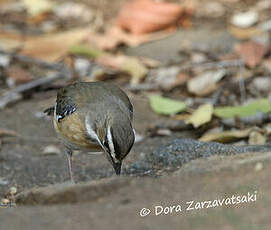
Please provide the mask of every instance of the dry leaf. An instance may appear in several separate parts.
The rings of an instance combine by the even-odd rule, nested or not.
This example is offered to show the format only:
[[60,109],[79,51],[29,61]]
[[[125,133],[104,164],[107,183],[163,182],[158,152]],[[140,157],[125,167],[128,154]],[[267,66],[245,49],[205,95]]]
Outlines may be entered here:
[[13,186],[13,188],[12,186],[9,190],[9,194],[11,195],[15,195],[17,192],[17,188]]
[[118,16],[117,21],[117,25],[123,29],[127,30],[135,34],[141,34],[156,31],[167,28],[172,25],[175,26],[183,13],[183,8],[181,5],[173,3],[159,2],[151,0],[135,0],[124,5],[121,9]]
[[254,41],[250,41],[240,44],[238,44],[235,48],[236,53],[243,59],[246,65],[252,68],[257,66],[262,60],[264,56],[268,49],[263,45]]
[[194,128],[198,128],[198,127],[211,121],[213,112],[213,106],[210,104],[206,104],[202,105],[195,111],[193,113],[185,122],[187,124],[192,124]]
[[131,83],[132,85],[140,83],[144,77],[145,77],[148,71],[146,67],[138,59],[134,57],[127,57],[124,61],[121,67],[121,70],[128,73],[132,76]]
[[93,11],[85,5],[81,3],[72,2],[68,1],[70,2],[64,2],[59,4],[55,7],[53,9],[54,14],[58,17],[64,20],[73,19],[77,20],[80,19],[82,23],[83,22],[88,22],[94,18],[94,16],[95,16]]
[[234,25],[238,27],[245,28],[251,27],[253,25],[258,22],[259,17],[259,13],[256,11],[254,11],[250,10],[252,11],[243,12],[234,14],[231,20],[231,23]]
[[258,131],[253,131],[249,134],[249,138],[248,143],[251,145],[262,145],[266,143],[266,138],[263,134]]
[[20,48],[21,46],[22,48],[24,38],[23,36],[16,33],[11,33],[3,31],[0,31],[0,49],[6,51],[12,51]]
[[225,70],[221,69],[220,70],[214,71],[209,71],[202,74],[190,80],[187,85],[188,89],[189,92],[200,96],[205,96],[215,91],[217,88],[218,87],[217,82],[219,81],[225,76],[226,72]]
[[131,82],[132,84],[136,84],[138,83],[144,78],[147,73],[147,69],[145,66],[139,59],[135,57],[131,57],[123,55],[117,55],[105,54],[107,55],[102,55],[97,58],[96,61],[98,63],[108,67],[113,68],[119,71],[122,71],[127,73],[132,77]]
[[143,43],[144,43],[155,40],[164,38],[172,34],[172,31],[168,31],[158,32],[147,34],[134,34],[128,33],[116,26],[110,26],[110,27],[106,29],[106,31],[102,34],[92,31],[89,35],[86,41],[86,43],[90,43],[93,47],[94,44],[97,48],[104,50],[113,50],[118,46],[122,44],[125,44],[129,46],[137,46]]
[[18,135],[15,131],[4,129],[0,129],[0,137],[9,136],[17,136]]
[[21,53],[22,54],[33,57],[48,61],[55,61],[59,59],[65,55],[69,50],[71,46],[77,44],[85,38],[86,38],[89,33],[90,32],[88,28],[84,28],[80,29],[76,29],[65,32],[34,37],[26,39],[26,41],[22,50]]
[[9,78],[7,79],[9,87],[24,83],[26,83],[34,79],[33,75],[29,72],[20,67],[16,66],[12,66],[7,69],[7,73]]
[[260,35],[263,33],[259,28],[255,27],[245,28],[241,28],[233,26],[229,26],[228,29],[229,33],[238,39],[243,40],[248,39],[255,36]]
[[251,129],[247,129],[243,130],[225,131],[217,133],[208,133],[203,135],[199,140],[202,141],[206,142],[213,141],[224,143],[228,143],[239,139],[248,137],[251,131]]
[[22,0],[23,3],[27,10],[30,15],[34,16],[42,13],[51,11],[53,6],[53,3],[48,0]]

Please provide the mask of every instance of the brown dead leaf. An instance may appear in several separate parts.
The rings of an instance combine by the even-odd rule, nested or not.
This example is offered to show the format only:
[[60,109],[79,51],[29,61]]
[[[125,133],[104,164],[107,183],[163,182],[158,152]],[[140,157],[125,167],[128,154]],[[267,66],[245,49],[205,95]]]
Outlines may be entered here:
[[7,69],[7,73],[10,80],[11,80],[14,85],[16,85],[28,82],[34,79],[33,75],[29,72],[20,67],[16,66],[12,66]]
[[181,5],[173,3],[159,2],[151,0],[135,0],[128,3],[123,6],[120,11],[116,21],[117,25],[121,28],[129,31],[135,34],[142,34],[160,30],[176,25],[184,11],[183,7]]
[[159,39],[161,39],[168,36],[173,33],[171,32],[173,31],[168,31],[158,32],[147,34],[134,34],[128,33],[116,26],[111,26],[102,34],[95,32],[91,32],[86,40],[86,43],[91,43],[89,44],[94,45],[98,48],[104,50],[113,50],[118,46],[122,44],[124,44],[128,46],[137,46],[143,43]]
[[64,32],[46,35],[28,38],[27,38],[23,48],[21,54],[37,58],[48,61],[55,61],[59,59],[65,55],[69,50],[71,46],[76,44],[83,40],[90,32],[88,28],[82,28],[80,29],[76,29]]
[[0,137],[9,136],[17,136],[18,135],[15,131],[6,129],[1,129],[0,127]]
[[238,55],[243,59],[246,65],[252,68],[256,67],[262,60],[264,56],[268,49],[263,45],[257,42],[253,41],[249,41],[244,43],[236,45],[235,50]]
[[23,36],[16,33],[12,33],[3,31],[0,31],[0,49],[3,50],[7,51],[11,51],[21,48],[23,44]]

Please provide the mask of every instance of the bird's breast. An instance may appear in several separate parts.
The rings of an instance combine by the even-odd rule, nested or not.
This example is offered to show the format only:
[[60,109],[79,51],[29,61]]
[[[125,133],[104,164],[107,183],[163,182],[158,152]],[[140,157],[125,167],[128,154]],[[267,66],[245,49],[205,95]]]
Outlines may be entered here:
[[62,119],[61,119],[59,123],[54,115],[54,126],[56,130],[56,131],[62,140],[63,140],[64,144],[74,148],[77,148],[82,149],[80,148],[86,149],[90,151],[100,151],[102,150],[100,146],[97,143],[93,142],[88,138],[87,138],[85,125],[80,118],[77,112],[74,113],[70,115],[69,115]]

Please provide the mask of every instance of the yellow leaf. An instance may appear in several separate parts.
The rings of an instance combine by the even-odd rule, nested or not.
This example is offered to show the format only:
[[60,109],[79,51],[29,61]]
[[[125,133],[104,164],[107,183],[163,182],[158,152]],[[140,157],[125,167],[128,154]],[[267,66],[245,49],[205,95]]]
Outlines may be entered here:
[[262,145],[266,143],[266,137],[258,131],[252,131],[249,136],[249,141],[247,142],[251,145]]
[[23,0],[23,3],[27,10],[30,15],[33,16],[52,10],[53,3],[48,0]]
[[210,104],[205,104],[203,105],[202,105],[195,111],[193,113],[186,121],[187,124],[191,124],[196,128],[210,121],[212,117],[213,111],[213,106]]
[[248,137],[251,131],[251,129],[246,129],[245,130],[223,131],[225,132],[215,133],[208,133],[203,135],[199,140],[202,141],[206,142],[213,141],[224,143],[228,143],[238,139],[244,138]]

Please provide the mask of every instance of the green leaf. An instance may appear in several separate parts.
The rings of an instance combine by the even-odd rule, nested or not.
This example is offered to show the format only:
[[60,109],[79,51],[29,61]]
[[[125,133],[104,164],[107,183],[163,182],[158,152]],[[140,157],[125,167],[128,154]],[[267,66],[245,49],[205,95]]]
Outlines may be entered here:
[[168,98],[157,95],[151,95],[150,98],[150,103],[151,107],[156,113],[166,115],[172,115],[182,111],[186,108],[186,104],[182,102]]
[[70,48],[70,53],[74,55],[80,55],[85,56],[91,58],[97,58],[105,54],[103,51],[93,46],[87,45],[75,45]]
[[233,106],[219,107],[215,108],[214,113],[217,117],[224,118],[232,118],[236,116],[241,117],[247,117],[252,116],[258,112],[261,111],[259,112],[267,113],[271,111],[271,104],[269,100],[267,99],[259,99],[261,100],[254,101],[254,102],[244,106]]

